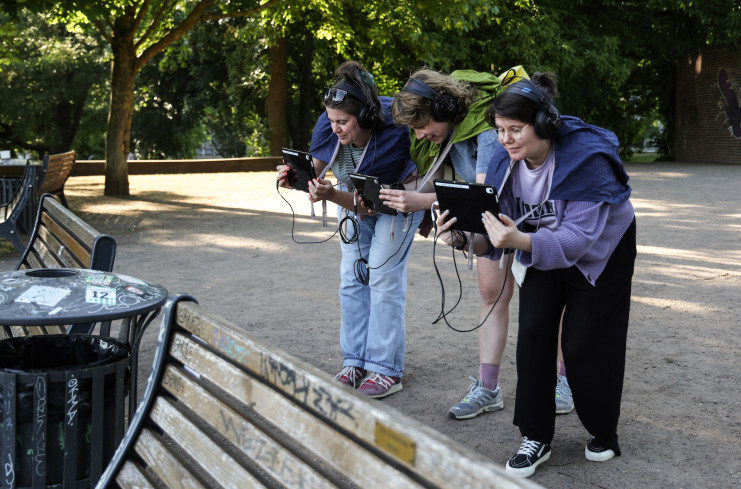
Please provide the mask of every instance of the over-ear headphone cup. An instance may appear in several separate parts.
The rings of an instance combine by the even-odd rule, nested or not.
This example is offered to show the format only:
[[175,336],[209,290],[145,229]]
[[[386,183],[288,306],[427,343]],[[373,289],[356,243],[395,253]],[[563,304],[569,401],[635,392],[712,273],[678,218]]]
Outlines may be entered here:
[[555,135],[556,130],[560,125],[560,115],[554,105],[548,105],[548,109],[541,107],[537,113],[534,128],[537,135],[544,139],[552,139]]
[[433,89],[421,80],[414,78],[410,78],[402,89],[402,91],[408,92],[425,98],[431,101],[431,111],[433,119],[437,122],[447,122],[451,121],[455,118],[457,111],[457,100],[452,96],[446,93],[439,93]]
[[369,129],[373,128],[374,122],[377,117],[375,107],[367,103],[361,110],[357,117],[358,124],[360,128],[365,129]]
[[447,94],[443,93],[434,100],[432,106],[432,114],[435,121],[442,122],[449,122],[454,119],[457,111],[457,102],[455,98]]

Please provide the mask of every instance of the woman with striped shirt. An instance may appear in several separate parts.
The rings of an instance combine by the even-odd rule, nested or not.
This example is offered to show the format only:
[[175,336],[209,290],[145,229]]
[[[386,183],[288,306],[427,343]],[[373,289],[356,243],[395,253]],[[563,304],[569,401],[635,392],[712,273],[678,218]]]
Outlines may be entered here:
[[[310,148],[318,178],[309,184],[311,202],[330,201],[338,205],[338,222],[346,225],[341,241],[340,287],[339,291],[341,315],[340,340],[343,356],[343,367],[336,377],[338,381],[351,386],[369,397],[380,398],[401,391],[406,345],[405,322],[407,260],[416,229],[423,218],[423,211],[394,215],[377,213],[364,206],[349,177],[353,172],[377,177],[381,184],[397,184],[413,174],[415,167],[409,153],[410,144],[407,129],[394,124],[389,111],[392,98],[380,96],[372,76],[359,62],[348,61],[337,69],[333,86],[324,90],[322,101],[326,110],[315,124]],[[337,180],[337,186],[323,176],[330,167]],[[279,183],[285,187],[286,167],[279,167]]]

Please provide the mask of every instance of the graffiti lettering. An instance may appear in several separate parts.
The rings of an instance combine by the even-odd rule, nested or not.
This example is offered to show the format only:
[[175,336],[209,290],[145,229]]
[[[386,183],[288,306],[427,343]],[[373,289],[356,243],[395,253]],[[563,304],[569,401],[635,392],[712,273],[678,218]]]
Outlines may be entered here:
[[47,403],[47,391],[46,378],[42,376],[38,376],[34,386],[36,401],[35,414],[34,459],[34,469],[36,473],[41,476],[45,476],[46,460],[46,425]]
[[165,377],[163,381],[164,386],[168,388],[173,392],[177,394],[181,394],[185,389],[184,384],[182,378],[175,376],[168,372]]
[[280,475],[283,481],[287,482],[289,486],[299,489],[311,487],[313,478],[301,464],[289,457],[283,457],[275,446],[269,446],[264,438],[253,436],[251,429],[245,426],[239,426],[237,421],[231,413],[220,409],[220,414],[224,433],[228,436],[247,454],[255,460],[259,461],[269,470]]
[[335,421],[341,416],[353,421],[352,404],[348,401],[333,398],[330,392],[320,386],[313,386],[309,380],[303,375],[298,375],[294,369],[284,364],[277,358],[270,355],[263,355],[261,359],[261,374],[270,382],[281,387],[305,404],[313,406],[318,412]]
[[76,419],[77,413],[77,406],[79,402],[77,395],[79,390],[78,381],[76,378],[71,378],[67,385],[67,404],[69,407],[66,414],[67,416],[67,425],[73,425]]
[[6,487],[14,487],[15,477],[14,467],[12,457],[10,453],[7,454],[8,460],[4,465],[4,473],[5,477],[4,482]]
[[214,342],[216,347],[220,349],[224,353],[239,363],[243,363],[247,356],[248,352],[245,348],[241,346],[227,334],[223,334],[218,328],[214,332]]

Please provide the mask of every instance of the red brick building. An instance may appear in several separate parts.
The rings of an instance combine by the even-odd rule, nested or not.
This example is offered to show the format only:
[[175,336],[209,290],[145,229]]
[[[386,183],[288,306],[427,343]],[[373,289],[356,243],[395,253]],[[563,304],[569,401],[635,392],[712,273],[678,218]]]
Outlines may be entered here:
[[679,64],[677,76],[676,129],[674,149],[676,160],[681,162],[741,164],[741,55],[715,50],[710,50],[690,56]]

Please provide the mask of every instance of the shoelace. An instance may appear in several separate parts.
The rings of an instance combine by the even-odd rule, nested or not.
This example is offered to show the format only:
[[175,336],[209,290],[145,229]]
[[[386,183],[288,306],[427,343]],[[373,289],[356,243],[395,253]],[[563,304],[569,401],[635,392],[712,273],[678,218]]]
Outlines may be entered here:
[[[483,381],[480,385],[478,380],[475,377],[471,376],[469,377],[474,383],[469,386],[469,390],[468,394],[464,400],[464,401],[472,399],[477,399],[484,394],[482,388],[483,390]],[[492,392],[496,392],[496,388],[495,390]]]
[[464,400],[476,399],[484,393],[481,389],[482,386],[478,384],[477,378],[470,376],[470,378],[473,382],[469,388],[468,394]]
[[528,439],[527,437],[523,437],[523,441],[521,446],[517,453],[518,455],[521,454],[525,455],[529,457],[535,454],[541,445],[541,443],[533,440]]
[[347,375],[349,381],[354,383],[357,379],[357,374],[358,370],[352,366],[347,366],[338,374],[334,377],[339,380],[343,378],[343,377]]
[[387,389],[391,387],[394,382],[391,377],[382,375],[376,372],[374,372],[364,381],[368,383],[373,383],[381,386]]

